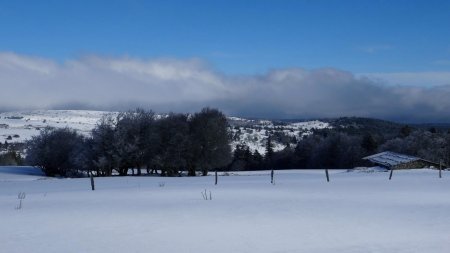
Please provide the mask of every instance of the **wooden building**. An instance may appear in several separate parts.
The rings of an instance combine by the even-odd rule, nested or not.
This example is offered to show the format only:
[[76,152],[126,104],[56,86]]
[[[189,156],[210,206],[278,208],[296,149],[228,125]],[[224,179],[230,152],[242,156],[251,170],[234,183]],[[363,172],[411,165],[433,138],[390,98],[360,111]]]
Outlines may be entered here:
[[440,164],[435,162],[429,161],[421,158],[393,152],[387,151],[362,158],[365,160],[368,160],[377,165],[390,169],[407,169],[428,168],[432,167],[439,168]]

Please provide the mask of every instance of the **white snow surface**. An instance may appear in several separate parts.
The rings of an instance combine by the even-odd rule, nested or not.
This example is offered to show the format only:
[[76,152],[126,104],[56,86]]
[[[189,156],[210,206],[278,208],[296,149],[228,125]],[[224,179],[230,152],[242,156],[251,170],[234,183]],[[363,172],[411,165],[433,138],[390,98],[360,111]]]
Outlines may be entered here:
[[[395,171],[391,181],[387,172],[364,173],[341,171],[330,171],[331,181],[327,184],[323,170],[293,171],[275,171],[275,185],[270,184],[269,171],[233,173],[229,176],[220,176],[218,185],[214,185],[213,176],[189,178],[129,177],[95,178],[96,190],[91,192],[88,178],[77,179],[33,178],[20,170],[34,170],[29,168],[0,168],[0,251],[9,253],[22,252],[184,252],[206,253],[253,252],[303,252],[308,253],[341,252],[420,253],[427,252],[450,253],[450,173],[445,171],[441,180],[434,169]],[[14,210],[18,202],[17,196],[19,192],[26,192],[22,210]],[[211,192],[212,200],[203,200],[200,191]],[[18,174],[16,180],[10,179],[11,170]]]
[[0,185],[2,182],[9,181],[24,181],[40,179],[46,178],[43,172],[38,168],[26,166],[0,166]]
[[[275,124],[274,122],[266,120],[252,120],[234,117],[228,117],[231,127],[232,141],[231,145],[233,151],[237,145],[247,145],[252,152],[257,151],[262,155],[264,155],[266,151],[266,146],[269,135],[274,135],[275,133],[282,134],[289,137],[295,137],[299,141],[305,136],[312,134],[312,130],[319,129],[331,128],[331,124],[317,120],[293,123]],[[273,146],[274,151],[280,151],[287,147],[285,144],[274,141]],[[292,143],[290,144],[294,145],[296,144]]]
[[[51,127],[61,128],[68,127],[77,130],[80,134],[88,135],[99,121],[103,115],[110,114],[117,114],[117,112],[96,111],[78,110],[36,110],[34,111],[30,111],[10,112],[0,113],[0,141],[7,141],[11,143],[16,142],[22,142],[28,140],[33,136],[38,135],[41,129],[48,126]],[[13,139],[8,140],[9,135]]]

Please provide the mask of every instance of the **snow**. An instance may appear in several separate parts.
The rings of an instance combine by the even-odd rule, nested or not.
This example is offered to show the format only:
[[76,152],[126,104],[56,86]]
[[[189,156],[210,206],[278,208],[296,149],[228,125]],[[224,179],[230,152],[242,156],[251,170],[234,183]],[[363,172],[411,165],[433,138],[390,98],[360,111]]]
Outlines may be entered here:
[[[232,136],[237,136],[237,138],[232,140],[231,146],[233,151],[237,145],[247,145],[252,152],[257,151],[264,156],[265,153],[268,136],[278,132],[290,137],[296,137],[297,141],[304,137],[312,134],[314,129],[323,129],[332,128],[329,123],[316,120],[292,123],[276,124],[274,122],[266,120],[252,120],[234,117],[228,117],[229,121],[232,126],[231,129]],[[274,141],[273,146],[274,151],[280,151],[287,147],[285,144]]]
[[39,169],[34,167],[22,166],[0,166],[0,183],[5,182],[3,181],[33,180],[40,179],[45,177],[44,173]]
[[[341,171],[330,171],[331,181],[327,184],[323,170],[275,171],[275,185],[270,184],[269,171],[234,173],[219,178],[219,184],[215,186],[213,176],[191,178],[127,177],[95,178],[97,191],[91,191],[89,179],[32,179],[20,170],[32,170],[23,167],[0,169],[0,179],[11,174],[1,172],[14,170],[19,174],[17,180],[0,180],[0,252],[155,252],[309,252],[370,252],[397,253],[450,252],[450,199],[448,195],[450,188],[450,178],[446,171],[440,180],[436,170],[408,170],[396,171],[392,179],[388,181],[388,173],[375,170],[371,173],[364,173]],[[26,192],[22,210],[14,210],[18,202],[17,196],[18,192]],[[212,200],[203,200],[200,192],[204,190],[211,191]],[[29,179],[20,180],[22,176]]]
[[[38,135],[41,129],[48,126],[51,127],[61,128],[68,127],[77,130],[80,134],[88,135],[102,117],[103,115],[110,114],[117,114],[117,112],[94,111],[82,110],[37,110],[33,111],[25,111],[0,113],[0,142],[8,141],[9,143],[18,142],[23,142],[30,139],[33,136]],[[13,139],[8,140],[9,135]],[[14,135],[18,135],[18,137],[14,137]]]
[[381,164],[389,167],[398,165],[399,164],[420,160],[420,158],[412,156],[397,153],[388,151],[384,152],[383,152],[369,156],[362,158],[365,159],[369,160],[372,162],[377,164]]

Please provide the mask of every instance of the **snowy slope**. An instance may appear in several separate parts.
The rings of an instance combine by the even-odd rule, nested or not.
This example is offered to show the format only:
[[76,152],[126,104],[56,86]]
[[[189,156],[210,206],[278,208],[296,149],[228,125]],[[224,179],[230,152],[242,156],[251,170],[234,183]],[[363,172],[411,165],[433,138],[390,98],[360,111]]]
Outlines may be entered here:
[[[10,143],[17,142],[23,142],[38,134],[40,129],[47,126],[56,127],[70,127],[87,136],[104,114],[110,114],[116,115],[118,112],[91,111],[81,110],[40,110],[38,111],[29,111],[0,113],[0,143],[6,141]],[[331,127],[328,123],[319,121],[311,121],[292,123],[277,123],[267,120],[252,120],[234,117],[229,117],[230,131],[232,134],[232,148],[234,149],[236,145],[243,144],[248,146],[253,151],[257,150],[262,154],[264,154],[266,142],[269,135],[273,135],[284,136],[286,140],[292,140],[291,144],[305,136],[311,134],[313,129],[322,129]],[[286,143],[283,143],[275,139],[274,142],[276,151],[280,150],[286,147]]]
[[[38,111],[10,112],[0,113],[0,141],[4,142],[5,140],[9,142],[21,142],[27,140],[32,136],[39,134],[39,130],[47,126],[63,128],[64,127],[69,127],[75,129],[83,134],[88,134],[92,130],[103,115],[113,113],[115,112],[90,111],[76,110],[40,110]],[[9,135],[12,137],[8,139]]]
[[[245,145],[249,147],[251,151],[257,151],[264,156],[266,143],[269,136],[282,136],[282,138],[286,139],[288,143],[295,146],[296,142],[305,136],[312,134],[312,130],[319,129],[331,128],[330,124],[319,120],[293,123],[284,123],[280,122],[276,123],[272,121],[264,120],[252,120],[234,117],[230,117],[229,120],[231,126],[230,130],[232,134],[232,146],[233,150],[237,145]],[[286,143],[281,142],[274,139],[274,150],[277,151],[284,149],[286,147]]]
[[[396,171],[392,180],[388,181],[388,172],[363,173],[331,171],[331,183],[326,183],[323,171],[293,171],[275,172],[276,185],[270,185],[269,172],[247,173],[243,176],[223,176],[219,178],[219,184],[214,186],[212,177],[176,178],[142,177],[126,177],[96,178],[97,191],[90,191],[89,179],[56,179],[0,182],[0,251],[11,253],[33,252],[37,253],[58,252],[76,253],[113,252],[166,252],[227,253],[232,252],[333,253],[337,252],[356,253],[376,252],[389,253],[450,253],[450,197],[450,175],[445,173],[442,179],[438,179],[436,171],[428,170]],[[26,192],[22,210],[15,210],[18,192]],[[214,200],[204,201],[199,193],[205,189],[210,192]],[[165,182],[165,187],[159,187],[159,182]]]

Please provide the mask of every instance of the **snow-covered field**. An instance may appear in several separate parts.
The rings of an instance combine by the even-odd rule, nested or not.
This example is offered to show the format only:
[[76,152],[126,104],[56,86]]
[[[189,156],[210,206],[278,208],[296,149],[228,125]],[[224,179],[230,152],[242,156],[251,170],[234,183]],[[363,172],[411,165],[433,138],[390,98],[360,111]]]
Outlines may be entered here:
[[[275,185],[270,184],[269,172],[246,173],[219,177],[219,184],[215,186],[212,176],[189,178],[130,177],[96,178],[97,191],[91,191],[89,179],[62,179],[46,178],[28,168],[0,168],[0,252],[196,252],[346,252],[443,252],[450,252],[450,174],[445,172],[442,179],[438,178],[437,171],[431,170],[396,171],[391,182],[386,172],[359,172],[331,171],[331,183],[326,183],[323,171],[280,171],[275,173]],[[19,192],[26,192],[22,210],[16,210]],[[211,193],[212,200],[203,200],[201,193],[205,189]]]
[[68,127],[74,129],[83,134],[88,135],[103,115],[111,113],[118,114],[114,112],[93,111],[79,110],[37,110],[33,111],[25,111],[0,113],[0,141],[2,142],[7,141],[11,143],[14,142],[22,142],[27,140],[34,136],[39,134],[40,129],[48,126],[50,127],[61,128]]

